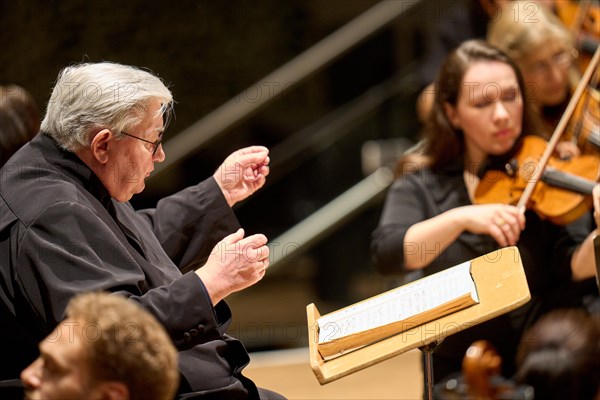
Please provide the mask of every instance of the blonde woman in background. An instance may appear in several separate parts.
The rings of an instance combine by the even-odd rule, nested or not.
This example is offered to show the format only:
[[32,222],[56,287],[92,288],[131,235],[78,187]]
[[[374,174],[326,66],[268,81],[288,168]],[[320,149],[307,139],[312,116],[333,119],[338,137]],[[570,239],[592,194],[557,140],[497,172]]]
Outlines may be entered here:
[[[581,76],[575,65],[577,53],[571,33],[551,10],[542,4],[529,1],[514,1],[488,25],[487,41],[504,52],[516,62],[522,72],[530,101],[532,102],[544,129],[541,135],[549,139],[563,114],[571,98],[572,93]],[[565,140],[560,142],[557,151],[560,157],[579,156],[580,150],[570,141]]]
[[[576,64],[578,54],[573,35],[551,10],[543,4],[526,1],[513,1],[488,27],[487,41],[503,51],[518,65],[524,79],[528,99],[543,131],[538,134],[548,140],[553,133],[569,102],[581,76]],[[555,154],[562,158],[570,158],[585,153],[599,156],[598,147],[592,144],[600,141],[598,118],[589,114],[584,124],[586,139],[583,144],[574,139],[572,124],[574,120],[583,120],[582,116],[575,116],[562,134],[561,139],[556,148]],[[587,309],[593,313],[600,313],[600,301],[595,281],[591,279],[580,283],[578,290]],[[597,98],[590,100],[590,111],[598,110],[598,90],[592,89],[587,93]],[[597,229],[597,225],[591,223],[590,230]]]

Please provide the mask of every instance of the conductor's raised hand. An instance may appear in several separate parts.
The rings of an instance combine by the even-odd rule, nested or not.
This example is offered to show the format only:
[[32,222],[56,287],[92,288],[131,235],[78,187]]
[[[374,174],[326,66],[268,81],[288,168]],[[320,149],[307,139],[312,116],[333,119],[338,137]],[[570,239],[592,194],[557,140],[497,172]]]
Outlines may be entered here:
[[266,181],[266,177],[269,173],[269,151],[266,147],[260,146],[251,146],[236,151],[229,155],[213,175],[228,203],[231,206],[251,195],[263,186]]
[[226,237],[214,247],[205,265],[195,272],[203,282],[211,298],[213,304],[216,304],[230,294],[248,287],[262,279],[269,264],[269,249],[267,245],[267,238],[261,234],[256,234],[244,238],[244,229],[239,229],[238,231]]

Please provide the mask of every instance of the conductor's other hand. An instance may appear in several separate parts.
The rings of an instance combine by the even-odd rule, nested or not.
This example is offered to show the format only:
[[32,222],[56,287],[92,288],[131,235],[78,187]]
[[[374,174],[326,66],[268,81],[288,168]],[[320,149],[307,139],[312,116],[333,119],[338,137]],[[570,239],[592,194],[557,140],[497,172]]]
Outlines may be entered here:
[[236,151],[229,155],[213,175],[228,203],[231,206],[246,198],[262,187],[266,181],[266,177],[269,173],[269,151],[266,147],[260,146],[251,146]]
[[256,234],[244,238],[244,231],[241,227],[238,231],[226,237],[214,247],[205,265],[195,272],[203,282],[211,298],[213,304],[216,304],[230,294],[248,287],[262,279],[269,264],[269,249],[267,245],[267,238],[261,234]]

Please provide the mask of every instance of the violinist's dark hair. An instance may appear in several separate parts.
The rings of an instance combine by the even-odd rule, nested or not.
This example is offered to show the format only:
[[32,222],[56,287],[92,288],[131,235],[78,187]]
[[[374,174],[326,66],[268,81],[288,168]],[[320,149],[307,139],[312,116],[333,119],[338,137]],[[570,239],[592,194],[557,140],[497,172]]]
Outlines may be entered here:
[[589,315],[585,311],[577,309],[565,309],[554,311],[544,316],[531,328],[524,335],[518,348],[517,359],[518,371],[516,377],[518,383],[531,385],[535,392],[535,398],[548,399],[567,399],[594,400],[600,393],[600,325],[598,317]]
[[[463,43],[446,57],[438,73],[435,83],[435,97],[433,106],[423,131],[423,145],[421,149],[421,154],[409,154],[406,159],[399,160],[401,164],[417,160],[421,163],[421,167],[426,165],[435,170],[446,166],[463,157],[464,150],[464,139],[462,131],[453,128],[448,119],[445,108],[445,103],[455,107],[460,96],[464,76],[468,68],[476,62],[485,61],[494,61],[504,63],[510,66],[516,74],[520,92],[523,100],[523,112],[522,135],[534,133],[538,125],[530,104],[527,100],[523,78],[516,64],[502,51],[481,40],[470,40]],[[407,170],[399,166],[397,170]]]
[[21,147],[31,139],[38,133],[40,126],[40,113],[37,105],[31,94],[23,88],[17,85],[9,85],[5,86],[0,86],[0,167],[7,162],[10,157]]

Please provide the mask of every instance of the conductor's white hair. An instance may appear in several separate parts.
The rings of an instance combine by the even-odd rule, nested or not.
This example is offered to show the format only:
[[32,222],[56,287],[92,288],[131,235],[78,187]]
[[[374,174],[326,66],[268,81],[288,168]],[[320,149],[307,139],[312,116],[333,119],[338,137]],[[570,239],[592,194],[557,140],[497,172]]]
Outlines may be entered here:
[[55,139],[61,147],[72,152],[90,145],[92,134],[104,129],[111,129],[118,139],[123,136],[121,132],[133,127],[142,122],[152,101],[157,100],[162,104],[160,112],[164,115],[166,125],[172,109],[173,101],[171,92],[159,78],[151,73],[141,69],[116,63],[104,62],[100,63],[85,63],[66,67],[60,72],[47,106],[46,113],[41,125],[41,130]]

